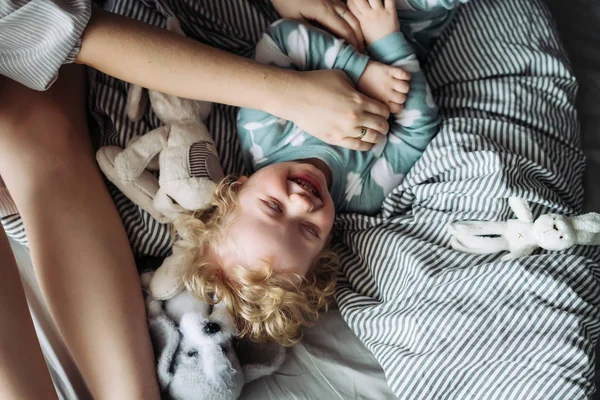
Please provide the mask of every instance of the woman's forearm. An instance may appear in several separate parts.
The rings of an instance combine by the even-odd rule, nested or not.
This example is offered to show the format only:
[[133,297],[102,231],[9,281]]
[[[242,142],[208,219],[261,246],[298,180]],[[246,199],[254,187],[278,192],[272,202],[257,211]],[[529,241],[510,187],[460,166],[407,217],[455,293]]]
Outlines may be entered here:
[[90,66],[116,78],[158,91],[183,97],[245,107],[257,108],[272,113],[276,113],[277,106],[295,77],[293,72],[270,67],[205,45],[201,43],[144,23],[96,9],[84,33],[80,52],[75,62]]
[[387,133],[389,110],[385,105],[357,92],[349,78],[341,71],[315,71],[301,72],[270,67],[211,47],[168,31],[117,15],[95,9],[83,36],[81,47],[76,62],[90,66],[116,78],[158,91],[182,97],[258,109],[295,123],[299,128],[328,143],[359,150],[369,150],[370,144],[362,142],[355,137],[365,126],[382,134]]

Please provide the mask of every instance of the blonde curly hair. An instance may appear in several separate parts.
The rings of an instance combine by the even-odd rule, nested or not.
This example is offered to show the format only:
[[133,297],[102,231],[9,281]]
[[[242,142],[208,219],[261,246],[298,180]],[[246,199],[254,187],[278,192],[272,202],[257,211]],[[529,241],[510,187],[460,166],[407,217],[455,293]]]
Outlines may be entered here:
[[241,335],[255,341],[273,340],[282,345],[289,346],[296,344],[302,338],[301,327],[312,325],[318,318],[320,310],[327,310],[328,302],[335,289],[337,267],[339,263],[337,255],[326,246],[314,261],[306,276],[288,273],[275,273],[271,265],[264,263],[262,268],[252,270],[239,265],[226,274],[220,266],[209,264],[203,256],[206,250],[218,244],[219,240],[224,239],[225,222],[237,205],[237,195],[240,185],[234,177],[228,176],[221,181],[216,190],[212,206],[207,210],[191,215],[180,216],[174,223],[178,236],[178,245],[184,249],[192,261],[183,278],[186,289],[197,297],[213,304],[222,301],[233,315]]

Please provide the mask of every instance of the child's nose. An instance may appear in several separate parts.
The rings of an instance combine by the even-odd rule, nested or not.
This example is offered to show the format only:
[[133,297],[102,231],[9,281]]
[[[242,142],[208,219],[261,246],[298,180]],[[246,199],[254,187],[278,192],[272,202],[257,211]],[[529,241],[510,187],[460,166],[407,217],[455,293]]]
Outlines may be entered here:
[[291,200],[295,207],[297,207],[298,211],[305,212],[310,212],[314,210],[315,206],[311,200],[311,199],[306,196],[297,193],[293,193],[290,197]]

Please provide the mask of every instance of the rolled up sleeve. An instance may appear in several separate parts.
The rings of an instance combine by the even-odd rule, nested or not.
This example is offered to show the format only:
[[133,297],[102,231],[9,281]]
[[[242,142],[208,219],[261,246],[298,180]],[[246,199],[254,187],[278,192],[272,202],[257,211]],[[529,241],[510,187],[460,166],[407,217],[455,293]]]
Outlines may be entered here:
[[57,78],[59,69],[63,64],[73,62],[79,52],[81,41],[81,37],[91,15],[91,0],[0,0],[0,73],[35,90],[47,90]]

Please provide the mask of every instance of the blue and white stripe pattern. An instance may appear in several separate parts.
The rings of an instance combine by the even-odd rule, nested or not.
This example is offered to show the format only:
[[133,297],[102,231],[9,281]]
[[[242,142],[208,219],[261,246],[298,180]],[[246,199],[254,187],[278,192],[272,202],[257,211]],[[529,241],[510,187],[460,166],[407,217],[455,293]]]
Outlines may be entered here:
[[[541,0],[473,0],[459,11],[424,66],[443,118],[441,131],[399,187],[385,200],[383,213],[375,217],[340,215],[337,221],[342,268],[337,299],[345,320],[382,364],[391,387],[400,399],[588,399],[593,392],[593,356],[600,325],[599,248],[577,247],[561,253],[539,252],[532,256],[502,263],[497,255],[464,255],[451,250],[444,224],[455,219],[504,219],[512,217],[505,199],[514,194],[533,202],[535,214],[549,210],[574,214],[581,208],[584,159],[579,147],[579,129],[574,104],[577,86],[550,17]],[[121,0],[111,3],[114,11],[163,27],[166,15],[178,15],[188,36],[249,57],[262,32],[277,17],[265,0]],[[130,137],[156,128],[160,123],[151,112],[139,123],[129,121],[124,112],[127,85],[99,73],[92,77],[91,108],[100,128],[96,134],[96,145],[124,145]],[[169,247],[168,231],[111,188],[137,254],[166,255]],[[227,174],[244,171],[235,128],[236,108],[216,106],[208,122]]]
[[448,222],[461,219],[499,220],[513,217],[507,205],[507,196],[521,196],[535,204],[536,213],[548,211],[573,214],[581,209],[584,158],[579,148],[579,128],[574,104],[577,86],[550,17],[541,2],[529,0],[477,0],[459,9],[455,21],[440,39],[425,68],[443,119],[440,132],[400,186],[386,199],[383,215],[370,219],[354,215],[341,216],[337,221],[343,264],[337,298],[345,320],[380,361],[392,389],[402,399],[587,399],[592,391],[594,345],[599,334],[598,247],[577,247],[561,253],[542,253],[510,262],[500,262],[497,255],[479,256],[462,254],[449,249],[449,238],[444,228]]
[[57,78],[59,69],[63,64],[73,62],[79,51],[81,36],[91,15],[91,0],[1,0],[0,5],[0,75],[4,75],[33,89],[40,90],[46,90]]

